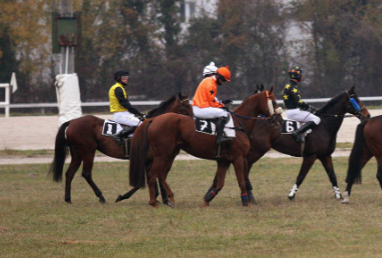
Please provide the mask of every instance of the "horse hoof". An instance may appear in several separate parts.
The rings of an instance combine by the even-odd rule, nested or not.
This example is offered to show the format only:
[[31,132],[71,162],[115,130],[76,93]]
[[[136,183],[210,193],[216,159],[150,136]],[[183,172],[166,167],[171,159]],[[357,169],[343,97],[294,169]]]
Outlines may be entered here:
[[288,195],[288,199],[290,200],[294,200],[295,196],[296,195]]
[[341,194],[335,194],[335,199],[338,200],[342,199],[342,198]]
[[100,203],[105,204],[106,202],[106,200],[101,196],[99,200]]
[[122,196],[120,194],[115,201],[115,202],[119,202],[122,201]]
[[174,203],[170,201],[169,201],[166,203],[169,207],[174,208],[175,207],[175,203]]
[[345,199],[341,201],[341,204],[349,204],[349,199]]
[[202,206],[202,208],[210,207],[209,206],[209,204],[205,199],[204,202]]

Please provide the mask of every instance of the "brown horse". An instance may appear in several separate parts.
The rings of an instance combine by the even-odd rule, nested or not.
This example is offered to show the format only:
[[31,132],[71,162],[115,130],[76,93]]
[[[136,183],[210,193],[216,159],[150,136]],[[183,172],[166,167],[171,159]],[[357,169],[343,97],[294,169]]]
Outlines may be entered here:
[[343,194],[344,200],[341,202],[345,204],[349,203],[349,199],[351,194],[352,185],[355,183],[361,183],[361,173],[363,168],[370,159],[374,156],[377,160],[378,165],[377,174],[377,178],[382,189],[382,139],[381,135],[382,127],[382,116],[377,116],[365,121],[358,125],[356,132],[355,140],[349,159],[349,163],[346,181],[347,185],[346,190]]
[[[72,157],[69,167],[66,173],[65,190],[65,201],[71,204],[71,183],[78,169],[83,161],[83,168],[82,175],[91,187],[101,203],[105,203],[105,200],[101,192],[92,179],[92,170],[96,149],[108,156],[119,159],[125,159],[124,154],[123,147],[116,142],[112,137],[102,135],[104,120],[90,115],[69,121],[61,125],[57,134],[56,138],[54,158],[48,173],[53,175],[53,181],[58,182],[62,180],[63,169],[68,149],[69,149]],[[178,113],[188,115],[192,115],[192,108],[188,99],[188,95],[182,96],[179,92],[179,98],[173,96],[166,101],[162,102],[159,106],[148,112],[147,117],[153,117],[170,112]]]
[[[287,197],[293,200],[299,187],[308,173],[315,161],[319,159],[324,167],[332,185],[336,199],[340,199],[341,195],[339,190],[331,156],[335,149],[337,134],[342,123],[346,113],[356,115],[360,120],[364,120],[370,116],[368,110],[360,100],[354,90],[354,85],[352,88],[339,94],[330,100],[321,108],[315,114],[321,118],[321,123],[307,136],[305,144],[298,143],[291,134],[281,134],[281,127],[272,126],[262,121],[257,121],[255,129],[252,131],[251,144],[251,149],[247,158],[248,162],[249,172],[253,164],[259,160],[262,156],[272,148],[282,153],[297,157],[303,157],[302,165],[294,186]],[[252,187],[247,175],[246,179],[247,191],[252,200]],[[354,99],[361,108],[358,112],[349,100]]]
[[[157,208],[157,202],[155,198],[155,184],[157,177],[164,188],[169,198],[170,206],[174,206],[174,195],[166,181],[167,174],[170,169],[177,154],[182,149],[194,156],[205,159],[216,160],[216,136],[195,132],[196,127],[194,120],[190,117],[173,114],[165,114],[150,120],[146,121],[136,130],[135,135],[132,141],[130,165],[130,184],[135,188],[143,187],[145,183],[145,168],[147,165],[147,153],[150,146],[150,153],[154,159],[150,171],[147,175],[147,182],[149,186],[150,198],[149,204]],[[262,118],[256,117],[260,114],[270,117],[277,106],[272,86],[269,92],[262,92],[251,96],[238,107],[233,118],[236,131],[236,137],[230,142],[222,144],[221,149],[221,155],[217,160],[218,165],[217,174],[217,183],[216,187],[207,193],[204,199],[206,207],[223,187],[225,178],[226,171],[231,164],[233,164],[241,192],[242,202],[244,206],[248,205],[248,201],[245,186],[244,173],[247,169],[246,158],[250,148],[250,134],[254,129],[255,121]]]

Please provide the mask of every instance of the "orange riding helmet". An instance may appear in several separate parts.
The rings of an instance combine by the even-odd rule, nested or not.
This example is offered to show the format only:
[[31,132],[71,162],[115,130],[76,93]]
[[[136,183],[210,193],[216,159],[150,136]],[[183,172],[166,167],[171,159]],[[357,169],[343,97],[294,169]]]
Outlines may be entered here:
[[226,81],[230,81],[231,75],[231,71],[230,73],[229,68],[227,65],[226,67],[222,67],[218,68],[217,72],[216,73],[222,76]]

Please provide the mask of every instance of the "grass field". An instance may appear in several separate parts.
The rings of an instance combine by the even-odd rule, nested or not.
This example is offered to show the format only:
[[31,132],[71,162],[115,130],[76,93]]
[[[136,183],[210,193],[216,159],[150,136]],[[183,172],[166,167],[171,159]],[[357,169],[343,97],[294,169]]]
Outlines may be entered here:
[[[232,167],[227,175],[225,187],[212,202],[210,208],[200,208],[203,197],[213,178],[217,166],[212,161],[176,161],[169,175],[168,181],[175,194],[176,205],[174,209],[162,205],[157,209],[147,206],[148,194],[147,189],[139,191],[129,200],[114,204],[116,196],[128,190],[128,163],[95,163],[93,176],[108,202],[104,205],[100,204],[85,180],[77,173],[72,188],[72,206],[64,202],[64,184],[53,183],[46,175],[48,164],[30,165],[0,165],[0,243],[1,257],[279,257],[382,257],[382,249],[379,237],[382,230],[382,192],[376,179],[376,164],[373,159],[363,170],[363,184],[354,186],[350,205],[343,205],[334,199],[331,186],[324,170],[320,164],[316,163],[300,188],[294,201],[288,201],[287,196],[297,175],[301,162],[299,158],[283,159],[263,159],[253,167],[250,177],[258,205],[247,208],[242,207],[235,175]],[[347,158],[334,158],[340,190],[344,190],[347,165]]]

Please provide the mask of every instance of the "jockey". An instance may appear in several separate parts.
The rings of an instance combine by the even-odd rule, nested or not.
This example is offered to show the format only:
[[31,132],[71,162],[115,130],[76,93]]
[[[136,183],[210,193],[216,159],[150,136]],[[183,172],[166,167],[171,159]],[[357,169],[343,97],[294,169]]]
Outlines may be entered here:
[[[211,76],[204,78],[198,87],[195,93],[193,100],[193,112],[196,117],[203,119],[208,119],[219,118],[216,125],[217,137],[216,143],[219,144],[223,142],[230,141],[231,139],[223,136],[224,126],[228,117],[228,113],[226,109],[225,104],[232,103],[232,100],[227,100],[221,101],[216,97],[217,91],[217,85],[222,86],[225,82],[230,81],[231,75],[230,71],[228,66],[226,67],[221,67]],[[211,64],[204,69],[210,66]],[[203,71],[204,77],[205,75]]]
[[205,78],[215,75],[217,70],[218,70],[218,66],[217,68],[214,62],[210,62],[210,64],[205,67],[203,71],[203,77]]
[[313,106],[309,105],[303,101],[302,101],[299,89],[298,90],[297,83],[301,82],[303,73],[302,69],[298,67],[294,67],[289,70],[290,84],[285,85],[283,98],[284,104],[287,110],[286,113],[287,118],[290,119],[305,123],[299,129],[295,130],[292,134],[296,139],[297,141],[304,142],[304,137],[301,135],[309,129],[313,129],[321,122],[320,118],[313,114],[316,110]]
[[131,105],[128,99],[128,94],[125,89],[125,87],[128,83],[128,77],[129,73],[124,70],[120,69],[115,72],[114,77],[116,83],[110,88],[109,92],[110,110],[113,114],[113,118],[115,122],[129,126],[129,128],[123,130],[118,134],[116,138],[117,140],[121,138],[126,137],[131,133],[133,133],[137,126],[141,125],[141,120],[144,119],[142,114],[135,108]]

